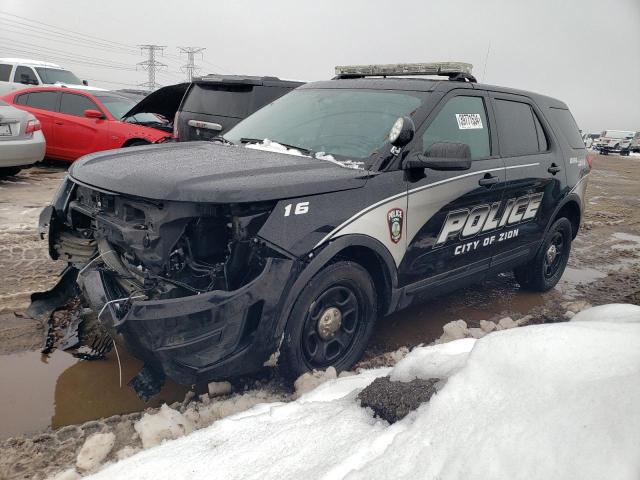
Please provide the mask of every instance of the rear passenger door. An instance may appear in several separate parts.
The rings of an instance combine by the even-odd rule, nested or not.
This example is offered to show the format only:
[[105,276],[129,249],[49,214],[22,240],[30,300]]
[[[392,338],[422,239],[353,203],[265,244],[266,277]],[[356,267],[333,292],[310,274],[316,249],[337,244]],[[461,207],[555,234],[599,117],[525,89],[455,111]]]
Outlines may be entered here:
[[501,159],[492,153],[492,145],[495,141],[487,105],[488,99],[484,92],[468,89],[452,91],[442,99],[417,133],[413,150],[426,151],[434,142],[451,142],[468,144],[471,152],[472,164],[468,171],[439,171],[426,169],[422,178],[408,178],[407,251],[399,270],[400,279],[403,285],[413,284],[408,290],[430,289],[452,285],[460,285],[460,280],[481,280],[489,269],[491,257],[495,247],[490,238],[498,225],[492,227],[499,215],[505,178],[504,165]]
[[46,155],[56,157],[59,152],[56,145],[56,141],[54,125],[54,121],[58,107],[59,95],[58,91],[33,91],[16,95],[14,102],[17,105],[33,114],[40,121],[42,131],[46,141]]
[[60,104],[60,113],[56,121],[56,134],[62,152],[65,158],[74,160],[86,154],[101,150],[107,138],[108,132],[105,120],[84,117],[85,110],[93,110],[102,111],[91,98],[80,94],[70,93],[62,93]]
[[505,205],[510,212],[508,220],[508,230],[504,232],[510,237],[500,244],[492,262],[492,271],[504,271],[535,255],[546,228],[562,195],[562,187],[565,182],[566,174],[562,155],[551,134],[551,129],[538,108],[529,98],[518,95],[491,93],[492,103],[495,114],[500,152],[506,166]]

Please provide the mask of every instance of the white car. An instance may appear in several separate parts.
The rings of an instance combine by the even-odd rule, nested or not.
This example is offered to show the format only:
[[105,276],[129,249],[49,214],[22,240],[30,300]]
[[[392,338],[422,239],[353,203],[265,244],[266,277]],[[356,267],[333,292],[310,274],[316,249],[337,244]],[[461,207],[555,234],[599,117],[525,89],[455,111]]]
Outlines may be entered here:
[[615,130],[604,130],[601,134],[595,146],[595,147],[601,154],[606,155],[610,153],[616,153],[622,155],[622,156],[629,155],[631,144],[636,132]]
[[12,91],[32,86],[40,86],[44,85],[63,86],[79,89],[104,90],[96,87],[89,87],[86,80],[80,80],[76,75],[56,64],[52,63],[27,59],[11,58],[0,58],[0,96]]
[[0,176],[17,174],[21,169],[38,162],[44,158],[46,146],[40,123],[33,115],[28,112],[17,109],[0,100]]

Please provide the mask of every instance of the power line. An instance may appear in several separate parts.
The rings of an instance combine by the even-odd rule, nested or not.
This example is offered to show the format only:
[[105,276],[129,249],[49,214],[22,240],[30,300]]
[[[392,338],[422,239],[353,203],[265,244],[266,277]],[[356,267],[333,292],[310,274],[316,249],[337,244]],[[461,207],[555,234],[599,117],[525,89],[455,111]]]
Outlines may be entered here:
[[187,55],[187,64],[183,65],[181,68],[182,71],[187,74],[187,81],[191,82],[194,76],[194,73],[197,73],[200,69],[195,63],[194,59],[196,54],[200,53],[202,57],[202,52],[206,49],[203,47],[178,47],[179,50]]
[[136,65],[140,66],[148,72],[148,81],[138,85],[142,87],[147,87],[151,91],[156,90],[160,85],[156,83],[156,71],[167,66],[167,65],[156,60],[156,52],[162,52],[166,46],[163,46],[151,44],[138,45],[143,52],[147,51],[148,58],[146,61],[140,62]]
[[[51,24],[31,19],[6,12],[0,11],[1,16],[17,18],[30,23],[34,23],[43,26],[50,27],[48,28],[62,31],[65,36],[76,36],[85,37],[85,42],[86,41],[91,41],[95,43],[110,44],[113,46],[117,46],[131,50],[134,50],[134,47],[123,43],[114,41],[72,30],[55,26]],[[17,20],[7,19],[5,20],[21,25],[29,25]],[[87,39],[94,39],[92,40],[86,40]],[[41,26],[40,29],[44,29]]]

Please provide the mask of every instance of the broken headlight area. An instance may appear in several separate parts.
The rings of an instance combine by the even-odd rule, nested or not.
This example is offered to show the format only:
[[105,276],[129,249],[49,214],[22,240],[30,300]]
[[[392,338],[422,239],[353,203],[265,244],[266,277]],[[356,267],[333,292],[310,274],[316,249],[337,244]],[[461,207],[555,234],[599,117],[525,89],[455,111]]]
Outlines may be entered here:
[[117,289],[125,296],[142,293],[149,299],[167,299],[199,294],[215,290],[232,291],[256,278],[264,267],[266,258],[273,254],[256,235],[272,210],[273,203],[226,205],[153,201],[128,197],[107,193],[78,185],[68,204],[62,223],[50,231],[56,235],[50,241],[56,258],[65,259],[81,271],[92,270],[106,271],[115,280]]

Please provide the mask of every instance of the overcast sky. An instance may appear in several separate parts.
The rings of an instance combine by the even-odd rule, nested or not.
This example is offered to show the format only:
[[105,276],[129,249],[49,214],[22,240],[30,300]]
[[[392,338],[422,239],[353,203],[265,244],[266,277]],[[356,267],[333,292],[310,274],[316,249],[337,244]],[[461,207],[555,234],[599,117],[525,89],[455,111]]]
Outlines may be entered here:
[[[187,59],[179,54],[177,46],[205,46],[204,57],[196,59],[203,72],[268,75],[312,81],[333,77],[333,66],[341,64],[452,61],[472,62],[478,80],[493,84],[536,91],[566,101],[583,131],[595,132],[605,129],[640,130],[640,0],[437,0],[397,1],[365,0],[235,0],[162,2],[149,0],[66,0],[60,3],[49,0],[0,0],[0,57],[9,56],[49,60],[64,65],[94,85],[115,89],[146,82],[146,73],[134,65],[145,59],[136,49],[137,44],[156,44],[168,46],[160,59],[168,67],[157,76],[161,85],[176,83],[185,77],[179,68]],[[79,41],[78,33],[92,36],[93,44]],[[7,13],[50,25],[36,24]]]

